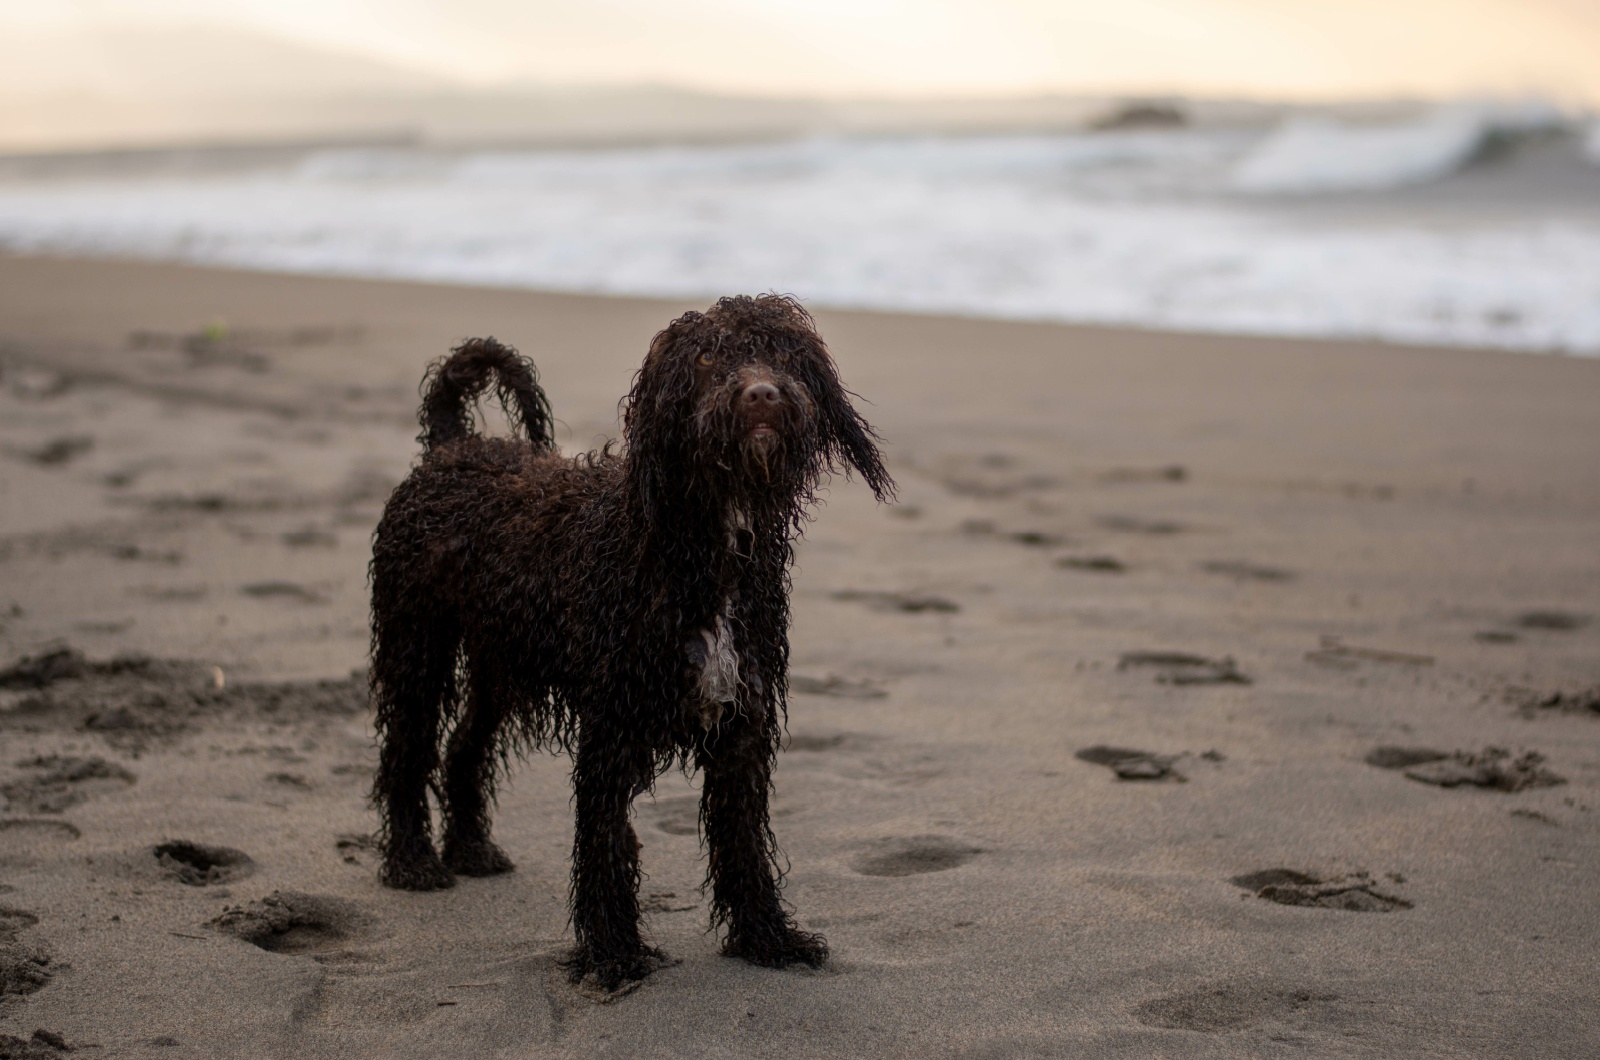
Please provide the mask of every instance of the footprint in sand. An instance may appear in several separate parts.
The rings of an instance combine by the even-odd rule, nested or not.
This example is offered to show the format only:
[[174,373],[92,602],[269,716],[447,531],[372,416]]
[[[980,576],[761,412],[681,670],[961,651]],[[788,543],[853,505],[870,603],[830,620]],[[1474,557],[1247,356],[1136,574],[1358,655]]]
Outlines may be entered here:
[[313,527],[307,527],[283,533],[280,537],[284,544],[292,548],[327,547],[337,547],[339,537],[333,532]]
[[376,856],[381,848],[377,835],[369,833],[344,833],[336,837],[335,848],[340,854],[343,861],[348,864],[357,865],[363,864],[362,855]]
[[889,693],[880,686],[869,680],[854,680],[830,673],[822,677],[793,674],[788,677],[788,690],[794,693],[852,699],[877,699],[886,697]]
[[1369,873],[1358,872],[1327,879],[1285,868],[1273,868],[1235,877],[1230,882],[1266,900],[1279,904],[1362,912],[1386,912],[1413,908],[1413,902],[1380,892]]
[[233,848],[201,844],[186,840],[172,840],[150,848],[149,853],[166,876],[188,886],[208,886],[240,879],[253,873],[256,864],[246,853]]
[[1291,581],[1296,575],[1285,569],[1262,565],[1240,560],[1213,560],[1200,563],[1200,569],[1205,572],[1227,576],[1242,581],[1256,581],[1278,583]]
[[699,835],[699,799],[694,796],[680,796],[658,800],[653,804],[654,824],[657,829],[669,835]]
[[938,478],[946,489],[953,494],[980,500],[997,500],[1054,489],[1060,484],[1058,479],[1048,474],[1027,471],[1021,468],[1018,459],[1008,454],[997,453],[951,461]]
[[821,753],[840,749],[850,741],[850,735],[846,733],[834,733],[832,734],[796,734],[791,736],[785,746],[785,751],[801,753]]
[[876,611],[914,613],[954,613],[960,610],[959,604],[942,597],[918,593],[846,589],[834,592],[831,597],[836,600],[862,603]]
[[1172,535],[1184,532],[1188,529],[1184,524],[1172,520],[1113,514],[1097,517],[1094,522],[1101,527],[1115,532],[1154,535]]
[[279,580],[274,580],[247,584],[241,587],[241,592],[253,597],[265,599],[281,599],[301,603],[324,603],[328,600],[323,594],[297,583]]
[[1241,671],[1231,656],[1218,660],[1188,653],[1161,651],[1136,651],[1123,653],[1119,658],[1117,670],[1148,669],[1155,671],[1157,683],[1184,686],[1193,685],[1235,684],[1249,685],[1253,680]]
[[1285,988],[1275,983],[1251,983],[1212,986],[1170,995],[1144,1003],[1133,1010],[1134,1017],[1148,1026],[1208,1033],[1220,1033],[1245,1029],[1264,1022],[1289,1018],[1301,1020],[1312,1010],[1330,1007],[1340,1000],[1338,995]]
[[371,927],[371,918],[355,903],[342,898],[276,890],[266,898],[240,906],[228,907],[209,923],[211,927],[270,952],[292,954],[316,952],[335,948],[348,940],[359,936]]
[[640,901],[640,910],[644,913],[670,913],[691,911],[698,908],[698,903],[682,899],[674,891],[656,891],[645,894]]
[[31,912],[0,905],[0,937],[7,937],[15,934],[38,923],[38,917]]
[[73,387],[74,380],[69,375],[49,369],[18,365],[7,365],[3,377],[3,384],[7,392],[19,400],[42,401],[61,396]]
[[[0,906],[0,998],[11,995],[24,995],[36,991],[48,983],[53,976],[50,954],[41,947],[22,942],[19,938],[20,933],[38,924],[38,916],[25,910]],[[10,1055],[0,1051],[0,1056]],[[0,1041],[0,1050],[5,1047]]]
[[1532,788],[1556,786],[1566,783],[1566,779],[1544,767],[1545,757],[1537,752],[1529,751],[1517,757],[1502,748],[1490,747],[1476,753],[1460,751],[1450,753],[1427,748],[1384,746],[1375,749],[1365,757],[1367,764],[1387,770],[1401,770],[1408,779],[1446,788],[1470,786],[1512,793]]
[[32,835],[64,839],[76,839],[81,837],[81,830],[70,822],[58,819],[21,817],[19,818],[0,818],[0,832],[22,835]]
[[93,449],[95,441],[91,436],[75,435],[55,438],[39,447],[32,449],[9,449],[12,454],[42,467],[60,467]]
[[884,839],[875,844],[874,849],[853,862],[851,867],[859,874],[882,877],[900,877],[945,871],[959,867],[984,851],[980,848],[961,841],[938,835],[922,835],[910,837]]
[[125,768],[97,756],[87,757],[51,755],[20,761],[19,765],[31,774],[0,786],[0,794],[6,798],[9,806],[35,813],[59,813],[90,798],[95,794],[118,790],[135,782],[136,776]]

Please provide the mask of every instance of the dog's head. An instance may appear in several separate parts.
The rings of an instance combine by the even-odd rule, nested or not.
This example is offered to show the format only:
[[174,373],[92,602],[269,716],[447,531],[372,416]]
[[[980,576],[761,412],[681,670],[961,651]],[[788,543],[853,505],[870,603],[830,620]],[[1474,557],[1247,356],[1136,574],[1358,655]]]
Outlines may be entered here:
[[624,423],[630,459],[641,464],[653,488],[703,489],[760,507],[769,500],[782,504],[808,496],[822,474],[850,468],[860,473],[881,501],[893,497],[894,485],[883,466],[873,430],[852,406],[831,358],[808,313],[791,298],[770,294],[723,298],[705,313],[691,312],[676,319],[655,337],[625,403]]

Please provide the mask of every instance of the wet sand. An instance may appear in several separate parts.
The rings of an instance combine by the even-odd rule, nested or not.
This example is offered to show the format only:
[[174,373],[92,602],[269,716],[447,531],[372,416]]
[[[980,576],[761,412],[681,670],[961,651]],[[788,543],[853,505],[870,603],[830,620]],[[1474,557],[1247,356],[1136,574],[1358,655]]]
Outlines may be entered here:
[[560,973],[571,822],[565,760],[543,756],[518,765],[501,797],[495,832],[519,870],[433,894],[394,893],[377,885],[365,796],[374,754],[359,673],[365,664],[367,540],[388,492],[414,459],[416,385],[423,365],[461,337],[492,333],[535,358],[572,451],[616,434],[616,407],[652,333],[689,304],[61,260],[0,258],[0,1030],[47,1057],[59,1041],[105,1057],[768,1056],[1582,1056],[1600,1039],[1600,695],[1600,360],[837,312],[817,314],[849,386],[869,400],[903,498],[880,509],[859,482],[834,482],[801,550],[794,591],[792,738],[778,769],[774,826],[791,863],[787,893],[803,925],[827,934],[835,957],[822,972],[772,972],[722,958],[707,928],[691,781],[671,774],[637,808],[651,936],[679,962],[609,1003],[572,987]]

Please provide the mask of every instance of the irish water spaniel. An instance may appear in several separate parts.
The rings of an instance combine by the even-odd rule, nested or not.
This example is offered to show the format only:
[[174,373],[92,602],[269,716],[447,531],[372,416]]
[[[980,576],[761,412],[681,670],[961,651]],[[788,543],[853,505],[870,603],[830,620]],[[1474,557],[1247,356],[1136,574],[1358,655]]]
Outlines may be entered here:
[[[552,747],[572,754],[576,817],[569,902],[577,945],[568,966],[575,979],[592,974],[608,989],[649,974],[662,958],[640,932],[638,840],[630,823],[630,802],[673,766],[703,772],[699,825],[707,847],[713,923],[725,931],[724,952],[764,966],[819,965],[828,955],[823,937],[798,929],[782,900],[778,849],[769,825],[771,777],[786,714],[790,574],[794,547],[823,476],[855,469],[882,502],[894,496],[872,429],[855,410],[809,314],[791,298],[725,297],[704,313],[687,312],[655,336],[624,405],[624,444],[570,458],[555,448],[549,405],[530,362],[491,338],[470,340],[430,368],[424,381],[420,464],[393,494],[375,534],[372,564],[372,684],[382,751],[372,796],[382,818],[382,880],[391,887],[425,890],[452,886],[455,874],[485,877],[514,867],[489,834],[496,776],[514,752]],[[486,438],[473,431],[472,404],[490,385],[525,438]],[[441,848],[433,846],[428,791],[441,810]]]

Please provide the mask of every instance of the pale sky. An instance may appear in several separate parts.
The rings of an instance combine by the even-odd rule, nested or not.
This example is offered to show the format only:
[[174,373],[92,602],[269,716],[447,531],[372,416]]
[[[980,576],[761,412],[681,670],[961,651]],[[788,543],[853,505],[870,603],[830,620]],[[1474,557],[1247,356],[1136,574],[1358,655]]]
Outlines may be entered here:
[[0,0],[0,68],[0,93],[15,95],[19,86],[58,91],[94,81],[97,52],[82,42],[93,36],[104,49],[107,31],[206,26],[263,31],[304,44],[348,52],[454,81],[482,85],[519,81],[584,85],[656,82],[724,92],[793,95],[996,95],[1035,92],[1167,92],[1305,99],[1394,95],[1535,94],[1600,103],[1600,0]]

